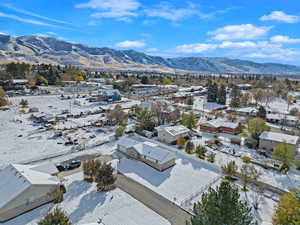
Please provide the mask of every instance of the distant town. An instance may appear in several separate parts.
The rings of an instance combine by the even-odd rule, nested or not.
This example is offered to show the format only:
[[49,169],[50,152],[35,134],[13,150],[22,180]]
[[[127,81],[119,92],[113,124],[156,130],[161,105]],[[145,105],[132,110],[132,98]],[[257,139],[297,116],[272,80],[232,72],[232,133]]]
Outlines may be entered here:
[[0,225],[72,225],[254,225],[300,225],[300,79],[282,76],[257,74],[203,73],[194,74],[122,71],[100,71],[73,66],[15,63],[0,65]]

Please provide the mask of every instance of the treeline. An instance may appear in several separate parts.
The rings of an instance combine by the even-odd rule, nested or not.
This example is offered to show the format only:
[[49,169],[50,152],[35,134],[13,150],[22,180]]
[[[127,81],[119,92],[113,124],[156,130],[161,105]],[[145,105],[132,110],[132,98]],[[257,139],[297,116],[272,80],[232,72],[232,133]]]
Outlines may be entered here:
[[89,74],[88,70],[84,70],[77,67],[71,66],[65,66],[46,64],[40,64],[34,65],[23,63],[19,63],[11,62],[13,63],[6,64],[1,66],[0,75],[0,80],[22,79],[26,79],[33,84],[46,84],[53,85],[58,83],[62,81],[69,81],[84,80]]

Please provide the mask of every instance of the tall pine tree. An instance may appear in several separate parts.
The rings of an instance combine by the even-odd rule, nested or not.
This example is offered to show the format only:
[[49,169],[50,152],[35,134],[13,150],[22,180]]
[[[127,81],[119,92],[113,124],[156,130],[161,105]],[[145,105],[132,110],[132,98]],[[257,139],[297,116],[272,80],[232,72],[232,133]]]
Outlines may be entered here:
[[222,84],[220,88],[218,89],[217,102],[218,104],[225,105],[226,103],[226,89],[224,85]]
[[264,119],[266,119],[266,115],[267,113],[264,107],[262,106],[260,106],[258,112],[257,113],[257,117]]
[[217,102],[218,90],[218,86],[214,81],[213,84],[210,80],[208,84],[207,98],[207,102]]
[[240,105],[241,92],[238,86],[234,85],[231,92],[231,99],[230,106],[233,107],[239,107]]
[[208,192],[202,195],[202,200],[194,205],[194,212],[195,216],[192,217],[190,225],[254,225],[255,223],[251,215],[251,208],[246,205],[245,203],[240,200],[240,196],[238,192],[238,189],[227,182],[222,182],[220,186],[215,189],[210,188]]

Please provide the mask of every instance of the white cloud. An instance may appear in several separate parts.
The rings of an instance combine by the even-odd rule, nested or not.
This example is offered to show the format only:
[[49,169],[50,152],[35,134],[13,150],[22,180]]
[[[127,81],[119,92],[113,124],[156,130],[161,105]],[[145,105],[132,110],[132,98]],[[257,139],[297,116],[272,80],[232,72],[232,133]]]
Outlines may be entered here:
[[129,21],[129,17],[135,17],[139,15],[135,11],[140,7],[140,3],[136,0],[90,0],[89,2],[78,4],[74,7],[79,8],[91,8],[99,11],[94,13],[91,16],[95,18],[113,18],[124,21],[128,22]]
[[63,24],[64,24],[73,25],[69,22],[64,21],[51,18],[37,14],[32,12],[17,8],[9,4],[5,4],[4,6],[9,9],[14,11],[20,13],[34,17],[38,18],[52,22]]
[[180,53],[187,53],[191,54],[209,52],[220,50],[226,51],[225,54],[231,56],[234,54],[235,57],[260,58],[270,59],[274,59],[286,61],[295,61],[300,55],[300,49],[283,48],[282,43],[273,43],[266,41],[247,41],[237,42],[226,41],[219,43],[201,43],[180,45],[175,48],[175,52]]
[[142,41],[133,41],[125,40],[127,41],[120,42],[115,45],[115,47],[122,48],[138,48],[145,47],[146,45],[146,43]]
[[272,26],[265,26],[257,27],[251,24],[243,24],[241,25],[236,25],[226,26],[218,29],[214,31],[208,33],[208,34],[213,36],[212,39],[215,40],[221,41],[238,40],[255,40],[260,38],[266,35],[271,28],[272,30]]
[[277,35],[278,36],[274,36],[270,38],[271,42],[276,43],[300,43],[300,38],[290,38],[289,36]]
[[223,49],[228,48],[252,48],[256,47],[256,43],[251,41],[238,42],[234,42],[226,41],[227,42],[223,42],[217,46],[220,48],[225,48]]
[[54,36],[57,36],[57,33],[53,32],[46,32],[46,34]]
[[232,7],[220,10],[216,10],[212,12],[207,13],[201,12],[200,7],[195,4],[191,3],[193,2],[188,2],[188,5],[185,7],[177,7],[169,2],[165,1],[164,1],[159,4],[151,8],[144,9],[144,13],[149,17],[154,17],[166,19],[171,21],[176,22],[180,20],[192,17],[197,17],[201,19],[210,19],[214,17],[218,14],[222,14],[227,13],[235,8],[236,7]]
[[50,27],[57,28],[63,28],[63,27],[51,24],[36,20],[31,19],[27,19],[16,16],[17,15],[8,14],[0,12],[0,17],[6,18],[14,20],[25,23],[33,24],[37,25]]
[[177,21],[185,18],[194,16],[198,14],[198,10],[196,9],[194,5],[190,4],[188,7],[182,8],[177,8],[167,2],[161,2],[161,3],[153,8],[144,10],[145,14],[150,17],[157,17],[173,21]]
[[0,32],[0,35],[8,35],[4,32]]
[[149,52],[157,52],[159,50],[156,48],[150,48],[145,51]]
[[274,11],[270,13],[272,14],[262,16],[260,19],[260,20],[265,21],[277,21],[287,23],[296,23],[300,21],[300,17],[296,15],[290,15],[285,13],[281,11]]
[[209,51],[214,50],[218,48],[218,45],[216,44],[198,43],[200,44],[189,44],[181,45],[177,46],[175,50],[176,52],[185,53],[200,53]]

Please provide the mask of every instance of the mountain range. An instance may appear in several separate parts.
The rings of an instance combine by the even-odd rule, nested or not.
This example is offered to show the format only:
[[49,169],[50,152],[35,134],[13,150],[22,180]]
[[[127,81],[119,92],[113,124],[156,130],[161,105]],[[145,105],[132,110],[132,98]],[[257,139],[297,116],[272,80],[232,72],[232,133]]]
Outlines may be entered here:
[[188,57],[166,58],[158,56],[153,56],[132,50],[117,50],[110,48],[105,48],[92,47],[80,44],[76,44],[54,38],[37,36],[26,36],[16,37],[0,34],[0,63],[5,63],[15,61],[31,63],[43,63],[80,66],[87,68],[121,70],[148,71],[170,72],[179,71],[209,72],[216,73],[245,73],[268,74],[300,74],[300,67],[298,66],[274,63],[259,63],[251,61],[218,57]]

